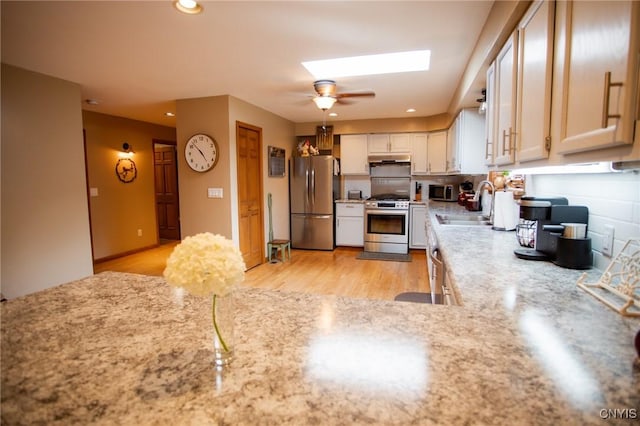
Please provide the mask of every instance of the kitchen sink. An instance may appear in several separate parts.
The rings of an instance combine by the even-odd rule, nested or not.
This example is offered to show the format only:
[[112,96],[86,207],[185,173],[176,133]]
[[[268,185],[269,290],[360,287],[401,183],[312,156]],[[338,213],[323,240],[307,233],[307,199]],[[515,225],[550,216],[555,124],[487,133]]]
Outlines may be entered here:
[[483,215],[473,214],[435,214],[436,218],[440,224],[445,225],[458,225],[469,226],[486,225],[490,225],[489,218]]

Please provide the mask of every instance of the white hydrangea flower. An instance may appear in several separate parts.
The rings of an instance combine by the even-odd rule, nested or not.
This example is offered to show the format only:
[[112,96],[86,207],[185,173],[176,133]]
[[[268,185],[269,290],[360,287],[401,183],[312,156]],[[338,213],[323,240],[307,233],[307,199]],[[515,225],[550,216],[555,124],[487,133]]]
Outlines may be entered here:
[[168,259],[166,267],[163,274],[168,283],[174,286],[183,288],[195,295],[203,296],[212,294],[223,296],[229,293],[233,286],[243,281],[246,267],[241,253],[232,241],[220,235],[215,235],[207,232],[188,237],[175,247]]

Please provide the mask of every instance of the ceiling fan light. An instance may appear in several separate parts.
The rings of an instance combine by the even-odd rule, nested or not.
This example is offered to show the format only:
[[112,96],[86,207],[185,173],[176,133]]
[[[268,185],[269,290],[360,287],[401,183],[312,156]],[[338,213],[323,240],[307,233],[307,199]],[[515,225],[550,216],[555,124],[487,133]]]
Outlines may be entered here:
[[336,98],[328,96],[317,96],[313,98],[313,101],[319,109],[323,110],[327,110],[331,108],[335,103],[336,102]]

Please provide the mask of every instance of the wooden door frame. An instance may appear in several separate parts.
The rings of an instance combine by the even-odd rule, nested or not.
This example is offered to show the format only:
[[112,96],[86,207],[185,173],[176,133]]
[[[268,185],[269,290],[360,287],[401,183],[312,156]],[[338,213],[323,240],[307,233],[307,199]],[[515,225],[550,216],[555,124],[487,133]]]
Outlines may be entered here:
[[165,140],[153,138],[152,141],[152,153],[154,176],[154,207],[156,240],[158,245],[160,244],[160,236],[158,219],[157,202],[158,202],[156,193],[155,188],[155,180],[156,176],[155,165],[155,151],[156,145],[171,145],[175,147],[176,151],[176,178],[177,182],[176,189],[177,193],[176,195],[178,206],[179,232],[179,236],[181,240],[182,236],[181,223],[180,216],[181,218],[180,206],[179,185],[178,164],[177,141],[173,140]]
[[[265,243],[264,220],[265,216],[264,201],[264,191],[263,168],[263,133],[262,128],[240,121],[236,120],[236,173],[238,172],[239,144],[239,132],[242,127],[257,132],[259,136],[259,144],[260,146],[258,152],[259,157],[258,161],[259,167],[259,184],[260,206],[260,220],[261,224],[260,231],[260,246],[262,263],[264,263],[266,259],[265,254]],[[238,232],[240,232],[240,200],[237,198],[238,205],[236,221],[238,224]],[[238,176],[236,174],[236,182],[238,181]],[[238,241],[240,241],[240,235],[238,235]],[[236,189],[238,192],[239,188]]]

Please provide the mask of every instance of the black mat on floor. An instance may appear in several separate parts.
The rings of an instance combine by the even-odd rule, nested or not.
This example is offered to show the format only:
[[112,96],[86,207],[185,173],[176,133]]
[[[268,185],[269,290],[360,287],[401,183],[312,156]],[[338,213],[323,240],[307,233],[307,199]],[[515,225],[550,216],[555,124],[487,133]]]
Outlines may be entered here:
[[410,254],[383,253],[375,252],[368,252],[364,251],[359,253],[356,258],[360,260],[375,260],[392,261],[411,262],[412,259]]

